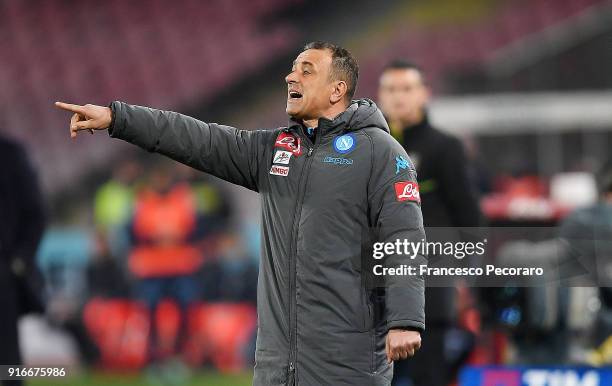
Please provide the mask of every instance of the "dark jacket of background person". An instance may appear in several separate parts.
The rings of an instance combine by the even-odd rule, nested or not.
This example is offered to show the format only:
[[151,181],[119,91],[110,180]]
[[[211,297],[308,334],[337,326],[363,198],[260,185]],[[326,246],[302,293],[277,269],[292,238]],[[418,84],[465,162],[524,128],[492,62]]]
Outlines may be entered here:
[[466,157],[463,145],[458,138],[441,131],[431,125],[426,114],[423,121],[413,126],[405,128],[402,133],[401,142],[414,163],[418,174],[418,179],[422,203],[423,220],[426,227],[475,227],[480,225],[480,211],[474,188],[469,176],[469,162]]
[[0,174],[0,364],[19,364],[20,360],[17,337],[17,320],[19,315],[34,311],[42,311],[41,293],[42,289],[42,278],[36,266],[35,255],[44,227],[44,213],[42,199],[35,173],[23,148],[15,142],[0,137],[0,160],[2,167]]
[[[114,102],[111,106],[114,118],[109,134],[189,165],[260,193],[262,204],[262,252],[258,285],[258,331],[253,386],[289,385],[390,384],[393,366],[386,362],[385,340],[388,329],[404,327],[425,329],[423,277],[386,277],[384,304],[373,303],[364,283],[363,261],[370,261],[372,256],[362,256],[363,235],[372,230],[377,241],[394,241],[398,238],[416,242],[425,238],[419,204],[414,197],[408,199],[396,188],[415,183],[416,175],[413,167],[396,168],[396,158],[408,159],[406,153],[392,137],[382,114],[372,101],[364,99],[354,102],[334,120],[320,118],[314,145],[299,122],[292,121],[287,129],[247,131],[216,124],[208,124],[180,114]],[[387,266],[406,264],[425,264],[426,259],[420,255],[411,261],[404,255],[392,254],[383,263]],[[282,161],[288,163],[272,167],[281,150],[291,154]],[[333,147],[340,135],[347,135],[340,149]]]
[[559,234],[562,239],[566,241],[568,248],[567,257],[567,277],[578,276],[584,280],[580,283],[599,287],[601,307],[597,316],[595,332],[593,338],[597,346],[612,336],[612,200],[612,171],[605,178],[602,191],[602,199],[593,205],[575,210],[560,225]]
[[89,299],[95,298],[112,299],[129,297],[131,293],[130,285],[125,273],[119,263],[117,258],[111,254],[110,248],[107,238],[103,233],[95,234],[96,250],[87,267],[86,273],[87,281],[87,294]]
[[[480,212],[474,188],[469,176],[469,164],[466,158],[463,146],[460,140],[433,127],[425,113],[423,120],[416,125],[404,128],[402,132],[401,143],[415,165],[417,172],[422,205],[423,222],[426,228],[439,227],[476,227],[480,225]],[[428,325],[432,328],[434,324],[446,326],[452,325],[456,319],[455,294],[454,288],[429,287],[426,292],[426,312]]]
[[201,270],[200,278],[202,283],[203,293],[205,301],[214,302],[218,301],[223,302],[229,301],[236,302],[248,302],[256,304],[257,279],[258,275],[257,266],[252,258],[248,253],[239,235],[231,233],[219,237],[217,257],[211,259],[204,264]]
[[[400,138],[401,143],[413,162],[417,172],[422,205],[423,222],[426,229],[438,227],[476,227],[480,225],[480,212],[472,181],[469,176],[468,161],[460,140],[433,127],[425,113],[421,122],[403,129]],[[409,375],[417,385],[429,385],[434,386],[447,384],[452,375],[449,363],[445,363],[447,334],[456,325],[457,311],[456,299],[458,295],[455,287],[435,287],[431,286],[426,288],[425,299],[428,330],[423,334],[423,348],[412,360],[399,363],[396,371],[399,377]],[[429,256],[429,266],[448,266],[445,256]],[[428,241],[449,241],[447,240],[433,240],[434,230],[428,234]]]

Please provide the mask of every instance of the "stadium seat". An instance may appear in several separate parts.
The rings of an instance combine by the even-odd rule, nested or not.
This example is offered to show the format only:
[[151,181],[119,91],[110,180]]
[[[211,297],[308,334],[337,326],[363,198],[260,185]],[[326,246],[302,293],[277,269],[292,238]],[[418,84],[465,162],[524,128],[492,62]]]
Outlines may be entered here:
[[[245,365],[245,351],[256,325],[256,311],[253,305],[240,303],[217,303],[213,304],[198,304],[188,312],[188,346],[183,348],[190,365],[198,366],[208,359],[220,370],[228,372],[243,370]],[[139,303],[129,300],[109,300],[96,298],[89,301],[84,308],[83,320],[87,330],[101,352],[101,367],[117,369],[138,369],[145,365],[149,331],[149,322],[147,312]],[[158,340],[160,349],[159,353],[163,356],[172,352],[179,328],[179,309],[172,301],[164,300],[158,307],[156,314]]]
[[[198,306],[191,316],[191,332],[192,342],[200,346],[195,348],[195,352],[201,350],[199,354],[212,360],[213,364],[222,371],[229,372],[244,369],[245,361],[244,350],[256,326],[256,311],[252,304],[230,303],[218,303]],[[193,356],[195,347],[191,347]]]
[[134,369],[139,368],[145,364],[148,330],[148,323],[144,309],[137,304],[127,300],[115,300],[93,299],[86,304],[83,313],[83,320],[88,331],[100,350],[101,356],[100,364],[105,368],[126,369]]

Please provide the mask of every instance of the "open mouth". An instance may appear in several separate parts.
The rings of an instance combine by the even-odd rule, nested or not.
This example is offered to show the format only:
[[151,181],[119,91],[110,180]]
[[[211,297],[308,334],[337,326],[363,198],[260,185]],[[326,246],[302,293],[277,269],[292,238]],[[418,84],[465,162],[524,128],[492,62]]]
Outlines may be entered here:
[[302,94],[296,91],[289,91],[289,99],[292,100],[296,100],[302,98]]

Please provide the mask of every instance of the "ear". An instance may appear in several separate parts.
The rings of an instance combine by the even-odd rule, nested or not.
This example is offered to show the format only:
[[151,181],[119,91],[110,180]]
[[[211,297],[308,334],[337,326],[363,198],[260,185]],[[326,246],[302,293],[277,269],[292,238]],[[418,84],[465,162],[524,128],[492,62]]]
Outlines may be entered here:
[[330,97],[330,101],[333,105],[334,104],[344,99],[346,95],[348,88],[348,87],[345,81],[338,81],[333,84],[333,86],[332,93]]

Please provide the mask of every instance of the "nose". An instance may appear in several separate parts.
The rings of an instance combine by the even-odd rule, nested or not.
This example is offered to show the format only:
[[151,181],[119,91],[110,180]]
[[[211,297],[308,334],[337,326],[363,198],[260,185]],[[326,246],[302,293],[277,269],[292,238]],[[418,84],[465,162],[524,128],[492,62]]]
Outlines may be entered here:
[[287,84],[297,83],[295,82],[297,82],[295,73],[296,72],[292,71],[287,75],[286,74],[285,80]]

